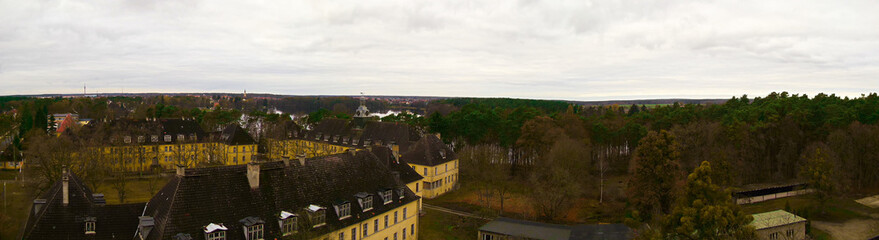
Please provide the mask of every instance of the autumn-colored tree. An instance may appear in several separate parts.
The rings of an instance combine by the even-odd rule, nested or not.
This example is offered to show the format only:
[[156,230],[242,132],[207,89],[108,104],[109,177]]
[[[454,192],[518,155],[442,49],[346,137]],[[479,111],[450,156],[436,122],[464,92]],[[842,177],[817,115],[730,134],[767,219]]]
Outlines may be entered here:
[[831,157],[827,149],[827,147],[822,144],[815,144],[807,150],[802,156],[805,165],[800,168],[800,177],[806,180],[811,188],[815,190],[814,194],[812,194],[818,204],[819,208],[823,211],[827,201],[831,199],[832,195],[835,191],[834,174],[833,166],[829,160]]
[[644,221],[668,212],[673,201],[675,183],[679,177],[678,162],[680,158],[678,147],[673,135],[665,130],[659,132],[651,131],[641,141],[635,154],[631,177],[628,184],[627,194],[630,202]]
[[751,216],[743,212],[739,206],[732,201],[730,191],[714,183],[711,178],[713,174],[709,162],[703,161],[688,177],[681,196],[674,209],[667,219],[664,229],[666,238],[675,239],[754,239],[754,229],[748,225],[752,220]]

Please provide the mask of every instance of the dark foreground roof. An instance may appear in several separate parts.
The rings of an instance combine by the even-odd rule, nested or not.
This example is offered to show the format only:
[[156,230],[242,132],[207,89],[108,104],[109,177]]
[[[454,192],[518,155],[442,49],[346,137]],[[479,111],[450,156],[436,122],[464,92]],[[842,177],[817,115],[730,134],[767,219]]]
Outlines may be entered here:
[[521,237],[529,239],[554,240],[622,240],[633,238],[633,233],[630,228],[622,224],[606,224],[570,226],[529,221],[506,218],[498,218],[482,226],[478,231],[510,236]]
[[[138,218],[144,209],[144,203],[113,205],[105,205],[96,203],[92,193],[75,175],[71,174],[69,180],[69,203],[66,207],[62,203],[63,196],[62,181],[57,181],[41,198],[47,201],[38,211],[31,209],[25,227],[21,233],[21,239],[133,239],[138,222]],[[85,222],[86,218],[95,218],[95,234],[85,234]]]
[[[355,154],[346,153],[309,159],[301,166],[297,160],[292,160],[287,167],[284,162],[273,162],[261,164],[259,174],[259,187],[251,190],[247,177],[247,165],[194,169],[187,169],[184,176],[176,176],[150,200],[144,214],[155,218],[155,228],[147,234],[147,239],[169,239],[180,233],[188,234],[195,239],[204,239],[203,227],[211,223],[222,223],[228,228],[225,235],[231,239],[243,238],[242,220],[249,217],[256,217],[266,222],[264,226],[266,239],[271,239],[282,236],[277,220],[281,210],[306,216],[304,210],[312,204],[326,208],[326,226],[304,229],[314,234],[324,234],[383,213],[418,199],[408,188],[397,184],[390,169],[380,162],[377,156],[368,151],[359,151]],[[359,193],[373,194],[373,209],[364,214],[355,196]],[[334,203],[351,202],[351,217],[340,221],[334,209]],[[378,191],[393,189],[393,202],[383,206]],[[410,209],[413,214],[418,210]]]
[[419,174],[403,160],[393,156],[393,151],[389,148],[385,146],[373,146],[371,150],[378,158],[381,162],[385,164],[391,171],[395,171],[399,173],[401,181],[407,184],[417,181],[422,180],[424,177]]
[[410,150],[402,155],[402,159],[407,162],[410,163],[428,166],[434,166],[458,159],[457,155],[435,135],[426,135],[413,145]]

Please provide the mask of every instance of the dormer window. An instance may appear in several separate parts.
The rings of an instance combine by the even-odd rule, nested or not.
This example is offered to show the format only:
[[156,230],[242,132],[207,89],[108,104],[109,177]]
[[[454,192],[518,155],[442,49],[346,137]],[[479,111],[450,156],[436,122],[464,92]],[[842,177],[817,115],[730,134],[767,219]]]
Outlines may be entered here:
[[338,141],[340,137],[339,135],[335,135],[333,138],[333,142],[338,142]]
[[226,238],[226,232],[228,229],[221,223],[217,224],[215,223],[211,223],[206,226],[202,228],[205,233],[205,239],[210,240],[225,240]]
[[140,143],[144,143],[145,141],[145,137],[143,136],[138,136],[137,138],[137,142]]
[[284,236],[290,235],[294,233],[298,230],[298,215],[285,211],[281,211],[279,218],[279,224],[281,228],[282,232]]
[[383,204],[386,205],[392,202],[392,191],[391,189],[388,189],[380,191],[380,194],[383,201]]
[[370,145],[371,141],[372,143],[371,139],[366,139],[368,140],[364,140],[364,145],[366,146]]
[[298,138],[298,134],[299,136],[298,131],[294,131],[293,134],[293,136]]
[[96,233],[95,228],[96,230],[96,217],[87,217],[84,219],[85,225],[85,234],[94,234]]
[[260,240],[264,239],[264,221],[257,217],[248,217],[238,221],[243,224],[242,225],[246,240]]
[[197,135],[193,134],[190,134],[189,136],[190,140],[195,141],[197,140]]
[[129,144],[131,143],[131,136],[125,136],[124,139],[124,143]]
[[158,136],[156,135],[151,135],[151,142],[158,142]]
[[359,139],[352,139],[352,145],[357,145],[359,141]]
[[164,141],[166,142],[170,142],[171,140],[171,135],[164,135]]
[[350,210],[350,202],[346,201],[344,201],[334,205],[337,215],[341,221],[343,219],[349,218],[351,217]]
[[354,195],[357,197],[359,203],[364,212],[371,210],[373,207],[373,196],[370,194],[365,192],[361,192]]
[[323,134],[319,133],[318,133],[315,138],[315,140],[319,140],[318,141],[321,139],[321,135]]
[[445,150],[441,150],[440,152],[439,150],[439,153],[442,158],[442,159],[446,159],[446,154]]
[[177,140],[179,141],[183,141],[185,140],[185,136],[182,134],[178,134],[177,136]]
[[342,138],[342,144],[348,144],[348,142],[350,138],[351,137],[345,136],[343,137]]
[[116,137],[110,137],[110,141],[111,143],[115,143],[116,141]]
[[314,228],[320,227],[325,225],[325,208],[321,207],[322,206],[315,205],[311,204],[313,205],[309,205],[306,209],[310,215],[310,219]]
[[404,188],[400,187],[396,189],[397,194],[399,199],[403,199],[404,197]]

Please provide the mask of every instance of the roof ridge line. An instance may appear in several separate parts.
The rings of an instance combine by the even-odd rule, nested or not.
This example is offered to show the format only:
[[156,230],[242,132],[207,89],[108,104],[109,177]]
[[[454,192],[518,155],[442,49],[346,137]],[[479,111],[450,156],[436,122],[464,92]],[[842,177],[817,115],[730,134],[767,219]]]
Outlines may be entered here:
[[[175,203],[177,198],[177,194],[179,190],[179,188],[184,178],[182,177],[178,177],[177,185],[176,185],[173,196],[171,199],[171,203],[169,204],[168,211],[169,214],[172,211],[174,203]],[[165,233],[165,228],[168,226],[166,225],[173,216],[174,215],[168,214],[167,218],[165,218],[162,224],[160,231],[163,236]]]

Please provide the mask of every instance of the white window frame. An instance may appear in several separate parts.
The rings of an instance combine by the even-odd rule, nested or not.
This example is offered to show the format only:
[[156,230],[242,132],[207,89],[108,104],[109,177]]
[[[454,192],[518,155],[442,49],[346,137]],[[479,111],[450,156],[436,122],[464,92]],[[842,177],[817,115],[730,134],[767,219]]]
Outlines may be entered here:
[[224,240],[226,239],[225,232],[224,230],[219,230],[209,233],[206,234],[206,239],[209,240]]
[[361,200],[363,204],[363,211],[365,212],[370,210],[373,209],[373,196],[370,195],[365,197]]
[[95,234],[96,232],[95,230],[96,226],[96,222],[94,221],[86,221],[85,224],[85,234]]
[[167,142],[171,142],[171,135],[164,135],[164,141]]
[[340,220],[348,218],[352,217],[351,216],[351,210],[350,212],[351,207],[350,202],[347,202],[340,204],[336,207],[338,207],[338,212],[339,218]]
[[246,228],[247,229],[246,238],[249,240],[263,240],[264,238],[264,224],[255,224]]

